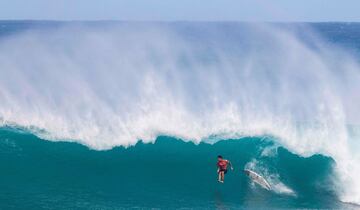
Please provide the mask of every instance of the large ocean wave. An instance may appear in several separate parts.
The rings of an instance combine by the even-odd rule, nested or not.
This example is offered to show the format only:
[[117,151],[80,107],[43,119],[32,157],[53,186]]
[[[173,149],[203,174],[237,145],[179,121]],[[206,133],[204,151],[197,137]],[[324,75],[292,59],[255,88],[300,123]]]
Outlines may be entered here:
[[15,125],[27,129],[43,139],[76,141],[95,149],[109,149],[115,146],[131,146],[141,140],[146,143],[154,141],[158,136],[166,135],[197,143],[204,141],[213,143],[221,139],[239,138],[246,136],[273,136],[278,144],[299,155],[307,157],[316,154],[320,154],[331,157],[335,162],[336,186],[343,201],[360,203],[360,183],[356,177],[360,173],[359,130],[356,125],[360,123],[360,100],[358,92],[360,88],[360,74],[358,62],[346,50],[328,43],[312,29],[305,25],[254,24],[236,23],[132,23],[108,24],[92,26],[78,23],[53,28],[31,29],[0,38],[0,118],[2,126]]
[[[41,140],[23,130],[3,126],[0,130],[0,162],[3,171],[0,182],[1,190],[0,196],[1,208],[8,209],[41,209],[49,207],[57,209],[107,209],[132,208],[165,208],[169,209],[188,208],[220,209],[235,208],[352,208],[338,201],[337,191],[334,187],[333,170],[334,161],[329,157],[318,155],[305,158],[292,153],[274,142],[273,138],[264,136],[260,137],[250,137],[220,141],[212,145],[204,143],[196,145],[190,142],[186,143],[181,140],[163,136],[158,138],[154,144],[145,144],[141,142],[129,148],[118,147],[105,151],[94,151],[78,144],[62,142],[56,143]],[[233,162],[234,171],[229,171],[223,184],[217,183],[216,164],[216,156],[220,153]],[[243,168],[248,168],[257,172],[266,178],[273,188],[270,192],[252,182],[243,172]]]

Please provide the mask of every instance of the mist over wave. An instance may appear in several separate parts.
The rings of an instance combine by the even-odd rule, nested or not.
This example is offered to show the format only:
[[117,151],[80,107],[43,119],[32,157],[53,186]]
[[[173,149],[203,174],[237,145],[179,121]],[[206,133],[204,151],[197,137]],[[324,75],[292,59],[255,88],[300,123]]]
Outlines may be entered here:
[[18,125],[29,129],[44,139],[76,141],[95,149],[107,149],[120,145],[126,146],[133,145],[139,140],[150,142],[160,135],[172,136],[196,142],[205,141],[211,142],[217,139],[269,135],[276,137],[278,143],[298,154],[307,156],[318,153],[330,156],[336,161],[337,177],[343,200],[360,203],[360,183],[356,177],[360,172],[359,144],[356,126],[360,121],[359,106],[360,73],[359,63],[345,50],[328,44],[310,28],[304,25],[298,30],[273,24],[217,23],[122,23],[96,27],[78,24],[56,28],[31,30],[0,38],[0,118],[3,125]]

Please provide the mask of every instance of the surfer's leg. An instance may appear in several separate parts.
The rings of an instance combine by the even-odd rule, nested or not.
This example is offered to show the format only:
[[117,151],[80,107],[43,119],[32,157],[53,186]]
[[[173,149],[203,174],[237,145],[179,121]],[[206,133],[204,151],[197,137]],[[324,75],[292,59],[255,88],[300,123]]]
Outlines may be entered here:
[[224,171],[222,171],[220,172],[221,176],[221,182],[224,182]]

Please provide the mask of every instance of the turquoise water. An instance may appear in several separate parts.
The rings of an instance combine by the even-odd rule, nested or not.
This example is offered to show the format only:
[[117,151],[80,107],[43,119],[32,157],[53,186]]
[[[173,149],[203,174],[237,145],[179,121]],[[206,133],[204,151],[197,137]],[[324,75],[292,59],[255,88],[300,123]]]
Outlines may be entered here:
[[[357,209],[360,202],[360,143],[360,97],[360,23],[249,23],[225,22],[109,22],[0,21],[0,209],[256,209]],[[235,170],[227,173],[224,184],[217,183],[216,162],[219,154],[232,161]],[[253,182],[243,173],[243,169],[250,169],[262,175],[273,187],[269,192]]]
[[[0,132],[0,160],[1,170],[0,189],[0,202],[3,209],[108,209],[131,208],[197,208],[218,209],[241,208],[349,208],[339,201],[336,194],[331,185],[332,169],[334,162],[331,158],[319,155],[304,158],[294,154],[282,147],[275,147],[271,138],[250,137],[239,140],[231,140],[221,141],[212,145],[203,143],[197,145],[168,137],[159,137],[154,144],[147,144],[139,143],[127,149],[120,147],[105,151],[95,151],[75,143],[57,142],[44,141],[30,134],[16,132],[12,129],[2,128]],[[254,159],[258,161],[257,165],[265,164],[272,173],[277,174],[280,181],[293,190],[294,194],[279,193],[272,191],[268,191],[254,184],[242,173],[242,169]],[[222,154],[234,164],[235,170],[226,175],[225,185],[217,182],[216,165],[216,158],[217,154]],[[273,154],[264,156],[263,151],[268,148],[273,148]]]

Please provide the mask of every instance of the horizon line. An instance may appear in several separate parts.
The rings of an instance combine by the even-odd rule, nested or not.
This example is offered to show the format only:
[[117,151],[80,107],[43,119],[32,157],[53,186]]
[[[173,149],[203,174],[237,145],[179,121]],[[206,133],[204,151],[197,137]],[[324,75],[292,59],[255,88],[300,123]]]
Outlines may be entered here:
[[96,19],[90,20],[92,19],[84,20],[78,19],[68,20],[46,19],[0,19],[0,22],[10,21],[17,22],[25,21],[38,22],[147,22],[152,23],[150,22],[168,23],[185,22],[214,23],[221,23],[219,22],[226,23],[279,23],[360,23],[360,21],[340,21],[336,20],[322,21],[260,21],[238,20],[132,20],[110,19]]

